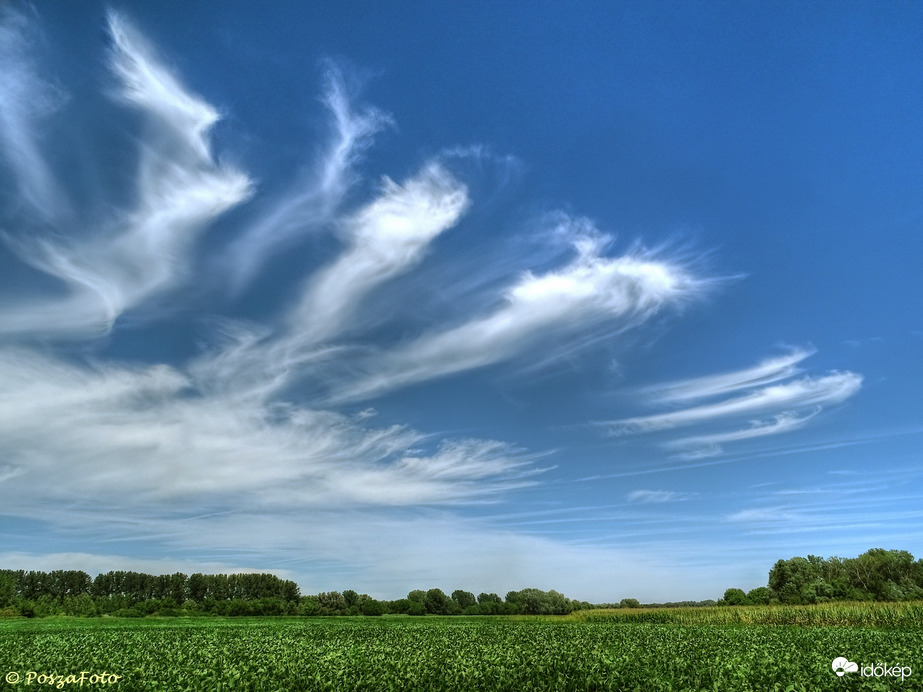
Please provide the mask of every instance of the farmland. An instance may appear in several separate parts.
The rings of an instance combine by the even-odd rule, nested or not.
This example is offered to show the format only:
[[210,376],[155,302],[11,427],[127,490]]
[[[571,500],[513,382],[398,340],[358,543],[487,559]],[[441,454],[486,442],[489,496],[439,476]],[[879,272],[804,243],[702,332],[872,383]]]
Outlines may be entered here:
[[[890,617],[893,627],[836,625],[833,610],[826,614],[826,626],[727,624],[721,621],[735,609],[714,609],[686,617],[679,611],[623,611],[618,617],[602,612],[558,618],[526,617],[241,618],[49,619],[0,621],[0,672],[15,672],[22,676],[17,686],[5,682],[6,690],[25,686],[28,671],[65,676],[88,672],[120,675],[116,683],[83,685],[92,689],[135,690],[465,690],[786,690],[923,689],[923,629],[918,622],[918,606],[910,604],[866,618]],[[902,666],[917,670],[904,678],[851,673],[840,679],[831,670],[831,661],[840,655],[860,664]],[[644,622],[644,612],[661,618],[661,622]]]

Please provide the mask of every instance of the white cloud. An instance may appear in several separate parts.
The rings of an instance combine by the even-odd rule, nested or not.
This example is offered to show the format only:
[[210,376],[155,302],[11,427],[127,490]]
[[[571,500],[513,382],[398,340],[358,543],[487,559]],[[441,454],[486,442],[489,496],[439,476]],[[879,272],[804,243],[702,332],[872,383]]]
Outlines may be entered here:
[[348,357],[349,348],[325,343],[347,332],[361,331],[362,321],[357,314],[364,299],[385,283],[419,265],[433,239],[455,224],[469,204],[466,188],[438,164],[430,162],[416,175],[399,184],[385,178],[380,196],[342,222],[348,245],[338,258],[309,278],[296,305],[289,310],[282,324],[275,329],[237,325],[223,325],[226,341],[221,347],[199,358],[190,369],[202,388],[214,391],[219,388],[230,396],[253,396],[265,400],[299,379]]
[[627,497],[627,501],[631,503],[665,503],[688,499],[691,494],[673,491],[640,489],[628,493]]
[[664,430],[736,416],[767,412],[773,409],[790,409],[796,407],[810,407],[841,403],[857,392],[861,388],[862,376],[845,371],[817,378],[805,377],[786,384],[767,386],[748,395],[713,404],[704,405],[661,414],[622,419],[605,424],[612,435],[636,434]]
[[800,416],[792,412],[786,412],[776,415],[770,421],[760,420],[752,421],[748,428],[738,430],[680,438],[666,443],[667,448],[696,448],[696,451],[683,455],[684,458],[698,458],[720,454],[722,450],[720,445],[725,443],[790,432],[800,428],[822,411],[821,407],[817,407],[813,410]]
[[58,186],[41,152],[41,143],[37,129],[39,124],[64,101],[63,93],[38,76],[34,59],[31,54],[37,32],[31,18],[7,5],[0,9],[0,65],[4,66],[0,74],[0,142],[3,154],[17,179],[18,198],[28,206],[30,213],[36,214],[44,221],[50,221],[66,206]]
[[735,393],[741,390],[768,385],[792,377],[800,372],[795,366],[816,351],[805,349],[794,349],[790,354],[766,360],[751,368],[733,372],[683,380],[643,388],[640,393],[657,403],[676,403]]
[[528,457],[505,444],[484,440],[446,441],[432,456],[422,456],[412,451],[423,439],[419,433],[400,426],[372,429],[335,412],[202,395],[180,371],[165,365],[129,368],[112,366],[79,367],[23,351],[0,351],[0,429],[4,430],[0,453],[10,467],[0,488],[6,510],[36,508],[75,493],[87,501],[118,497],[126,502],[167,503],[179,498],[207,502],[237,498],[236,502],[262,506],[303,506],[363,504],[421,504],[458,501],[488,495],[520,484],[530,470]]
[[679,266],[639,255],[608,258],[600,254],[606,239],[580,236],[575,243],[576,257],[565,268],[539,275],[527,271],[504,293],[502,305],[486,316],[472,319],[456,327],[425,335],[405,346],[384,354],[373,362],[373,374],[344,390],[342,397],[347,399],[373,396],[389,390],[507,360],[542,339],[575,332],[603,322],[614,322],[624,329],[639,324],[667,306],[677,304],[698,294],[703,286]]
[[[722,445],[792,432],[802,428],[827,407],[842,403],[860,391],[863,376],[850,372],[836,372],[820,377],[805,376],[791,379],[802,372],[795,366],[814,352],[806,349],[796,349],[785,356],[766,360],[751,368],[717,375],[681,380],[647,387],[639,391],[650,405],[687,405],[670,411],[597,423],[611,436],[616,437],[656,433],[661,447],[679,451],[677,457],[686,460],[699,460],[719,456],[725,452]],[[703,429],[702,433],[664,439],[673,429],[693,426]],[[742,394],[693,406],[688,406],[690,402]]]
[[154,294],[176,285],[184,269],[184,260],[196,238],[216,216],[244,200],[251,191],[246,175],[214,162],[207,135],[219,116],[213,107],[187,91],[161,63],[146,40],[117,13],[109,13],[109,28],[113,43],[110,66],[121,83],[120,100],[146,114],[146,126],[141,141],[135,206],[132,210],[98,225],[103,229],[81,238],[70,236],[66,244],[40,238],[13,238],[10,242],[25,261],[68,285],[68,295],[57,299],[34,299],[25,304],[0,306],[0,332],[19,334],[91,333],[108,330],[119,315]]
[[264,263],[308,233],[335,221],[337,213],[355,177],[353,170],[363,151],[370,145],[375,134],[392,122],[388,115],[374,108],[355,110],[351,104],[343,71],[330,62],[326,69],[327,88],[323,100],[332,117],[333,133],[312,173],[299,186],[280,199],[274,200],[268,210],[231,245],[224,260],[224,266],[235,289],[240,290],[252,280]]
[[289,317],[292,331],[297,335],[292,340],[303,346],[336,336],[364,296],[385,282],[409,270],[420,262],[429,244],[441,233],[455,224],[469,203],[465,188],[440,165],[431,162],[416,176],[401,185],[385,178],[381,195],[346,222],[349,247],[332,265],[319,271],[312,279],[300,303]]

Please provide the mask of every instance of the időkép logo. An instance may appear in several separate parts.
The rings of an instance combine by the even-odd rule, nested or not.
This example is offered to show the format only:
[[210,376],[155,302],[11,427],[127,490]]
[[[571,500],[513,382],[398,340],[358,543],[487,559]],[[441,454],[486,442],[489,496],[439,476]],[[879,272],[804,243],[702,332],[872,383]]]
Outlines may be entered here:
[[891,665],[878,663],[871,665],[864,665],[860,667],[857,663],[849,661],[847,658],[841,656],[836,658],[832,662],[832,668],[838,677],[843,677],[845,674],[858,672],[861,677],[874,677],[878,678],[885,677],[899,677],[902,681],[912,674],[912,670],[909,666]]

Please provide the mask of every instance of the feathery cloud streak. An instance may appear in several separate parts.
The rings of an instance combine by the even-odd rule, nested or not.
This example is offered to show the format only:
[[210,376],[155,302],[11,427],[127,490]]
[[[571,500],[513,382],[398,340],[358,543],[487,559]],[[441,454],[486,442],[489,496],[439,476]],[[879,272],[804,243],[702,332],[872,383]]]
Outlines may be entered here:
[[639,489],[629,493],[626,498],[629,503],[651,504],[657,504],[673,502],[684,500],[689,498],[691,494],[673,491],[659,490]]
[[342,356],[343,348],[324,343],[339,336],[342,330],[356,329],[354,317],[364,298],[390,280],[409,271],[422,260],[429,245],[437,236],[454,225],[469,204],[466,188],[437,163],[431,161],[415,176],[401,184],[385,179],[379,197],[342,222],[348,246],[338,258],[307,280],[297,304],[288,312],[280,329],[258,332],[244,328],[230,328],[230,344],[201,358],[192,366],[196,378],[206,388],[220,387],[229,393],[266,399],[299,379],[311,375],[310,367],[328,363]]
[[716,403],[689,408],[667,413],[624,419],[608,423],[610,434],[617,435],[650,432],[674,428],[732,416],[757,414],[778,408],[811,406],[840,403],[856,393],[861,385],[862,378],[853,372],[833,374],[818,378],[806,377],[786,384],[769,386],[744,396]]
[[816,352],[812,349],[794,349],[790,354],[766,360],[753,367],[739,371],[678,381],[670,383],[651,386],[641,390],[641,395],[650,398],[652,402],[669,404],[690,401],[734,393],[742,390],[771,384],[791,377],[798,373],[797,364]]
[[643,392],[656,404],[682,403],[743,392],[747,393],[712,403],[701,404],[667,412],[621,419],[600,423],[610,436],[620,436],[656,433],[689,426],[711,426],[724,423],[740,425],[749,416],[772,416],[769,420],[762,419],[750,420],[747,427],[716,431],[668,440],[662,444],[668,449],[687,450],[682,457],[694,459],[721,454],[722,444],[790,432],[802,427],[826,407],[842,403],[858,392],[862,383],[862,376],[851,372],[836,372],[820,377],[803,377],[792,379],[799,372],[795,365],[810,355],[811,351],[795,350],[786,356],[767,360],[754,367],[731,373],[684,380],[646,388]]
[[244,174],[214,162],[207,135],[219,116],[213,107],[188,92],[159,62],[154,50],[140,34],[116,13],[109,13],[109,30],[112,38],[111,69],[121,83],[120,100],[145,114],[146,124],[140,147],[135,209],[102,224],[104,231],[83,237],[68,237],[66,245],[43,238],[15,238],[10,241],[24,261],[67,284],[69,294],[59,299],[33,299],[25,305],[0,307],[0,332],[12,333],[78,334],[108,331],[119,315],[156,293],[172,287],[179,280],[187,253],[198,235],[215,217],[247,198],[251,183]]
[[50,221],[62,205],[60,192],[52,174],[41,153],[37,128],[43,118],[49,115],[63,101],[63,94],[39,77],[29,49],[30,45],[29,35],[34,32],[28,18],[8,5],[0,9],[0,62],[4,69],[0,73],[0,141],[4,157],[13,170],[20,200],[43,221]]
[[[528,468],[530,457],[503,443],[485,440],[448,440],[427,457],[413,451],[423,440],[422,434],[401,426],[373,430],[335,412],[279,405],[268,409],[255,403],[199,395],[180,371],[165,365],[130,368],[107,365],[77,367],[21,349],[0,350],[0,455],[7,461],[7,479],[0,486],[6,511],[27,510],[28,505],[75,496],[112,504],[159,504],[179,498],[232,502],[237,507],[311,507],[344,504],[421,504],[457,501],[514,487],[535,470]],[[54,477],[53,485],[41,482]]]
[[334,135],[312,173],[295,189],[280,199],[274,201],[270,208],[228,248],[224,261],[224,266],[234,289],[240,291],[255,277],[265,262],[310,232],[316,231],[333,222],[346,194],[356,177],[353,168],[360,158],[362,152],[371,145],[374,135],[393,122],[388,115],[374,108],[367,108],[357,111],[351,105],[344,76],[334,64],[328,64],[326,72],[327,86],[323,101],[333,118]]
[[641,256],[603,257],[600,252],[608,238],[583,236],[575,241],[576,257],[564,268],[537,276],[528,271],[504,293],[502,305],[491,313],[440,332],[424,335],[406,346],[385,354],[375,364],[375,373],[344,391],[343,399],[367,398],[400,387],[504,361],[519,353],[549,332],[566,334],[607,320],[616,322],[624,329],[641,323],[666,306],[678,303],[699,293],[703,285],[679,266]]
[[381,196],[347,222],[350,247],[330,266],[322,270],[312,280],[300,304],[289,318],[298,334],[297,340],[302,346],[336,336],[362,298],[377,286],[411,269],[421,260],[428,245],[441,233],[455,224],[469,203],[465,188],[438,164],[431,163],[417,176],[400,185],[386,178]]

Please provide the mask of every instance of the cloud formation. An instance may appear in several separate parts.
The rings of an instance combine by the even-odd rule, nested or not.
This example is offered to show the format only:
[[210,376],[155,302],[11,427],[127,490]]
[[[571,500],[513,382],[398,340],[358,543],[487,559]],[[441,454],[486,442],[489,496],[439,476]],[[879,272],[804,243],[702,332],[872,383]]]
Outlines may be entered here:
[[[99,223],[99,228],[77,236],[68,233],[62,242],[43,236],[10,236],[8,242],[25,262],[64,283],[66,295],[54,298],[37,298],[0,306],[0,333],[15,335],[55,334],[75,336],[106,332],[124,311],[138,305],[149,297],[174,286],[181,277],[187,257],[197,237],[215,217],[249,197],[250,183],[246,175],[215,162],[207,135],[219,116],[214,108],[189,92],[161,63],[149,43],[117,13],[109,13],[109,31],[112,38],[111,68],[120,85],[118,99],[144,114],[145,129],[140,142],[134,208]],[[16,126],[7,132],[26,148],[29,135]]]
[[816,352],[812,349],[793,349],[789,354],[765,360],[754,367],[738,371],[677,381],[648,387],[641,390],[641,394],[655,403],[672,404],[731,394],[744,390],[767,385],[790,378],[799,373],[796,365]]
[[[347,246],[340,257],[306,281],[302,296],[284,324],[249,330],[240,326],[224,346],[186,363],[122,363],[102,357],[76,358],[32,345],[35,339],[91,337],[110,328],[123,312],[178,284],[194,256],[193,243],[219,214],[247,199],[252,190],[248,175],[219,163],[208,138],[219,111],[190,91],[161,61],[153,47],[125,18],[114,12],[108,15],[111,72],[117,83],[116,100],[142,114],[134,206],[114,216],[96,232],[61,235],[63,240],[13,239],[22,259],[63,282],[67,290],[60,296],[8,301],[0,315],[0,331],[10,343],[0,346],[0,455],[3,459],[0,488],[6,512],[30,516],[39,508],[75,495],[87,503],[104,502],[114,512],[140,506],[165,511],[175,500],[258,508],[419,505],[476,500],[520,486],[535,472],[526,453],[502,442],[476,439],[445,439],[436,444],[407,426],[370,427],[365,420],[332,410],[298,406],[273,394],[321,349],[339,354],[322,343],[349,329],[351,315],[368,292],[417,265],[433,238],[454,224],[469,203],[465,187],[435,163],[400,185],[386,179],[379,196],[356,212],[338,218]],[[372,110],[357,114],[350,109],[340,78],[332,74],[325,99],[336,119],[335,134],[320,169],[315,198],[325,200],[330,214],[347,183],[349,165],[384,118]],[[3,88],[24,98],[25,84],[37,80],[24,56],[25,42],[16,37],[30,25],[23,17],[7,15],[2,30],[4,53],[16,58]],[[284,244],[290,226],[262,223],[240,236],[262,247],[260,261]],[[23,145],[12,156],[38,157],[23,118],[6,117],[4,136]],[[4,102],[16,117],[22,99]]]
[[222,266],[234,290],[239,292],[245,288],[269,259],[290,247],[306,235],[334,222],[345,197],[356,178],[354,168],[364,150],[371,145],[374,135],[392,122],[388,115],[374,108],[355,109],[350,101],[346,80],[342,71],[334,63],[327,63],[325,74],[326,90],[322,100],[332,119],[333,135],[311,172],[290,191],[272,203],[227,249]]
[[439,164],[430,163],[417,175],[401,185],[385,178],[381,195],[346,222],[348,247],[333,264],[321,270],[310,280],[308,288],[289,319],[299,345],[304,346],[337,336],[362,298],[387,281],[410,270],[421,261],[428,246],[437,236],[455,224],[469,203],[465,188]]
[[[701,295],[708,284],[681,262],[637,246],[620,254],[588,221],[558,215],[538,234],[555,239],[541,261],[485,255],[467,286],[477,286],[477,301],[463,295],[443,322],[419,322],[410,330],[389,324],[370,337],[370,303],[399,281],[421,292],[439,288],[414,274],[478,204],[456,163],[490,158],[483,147],[447,149],[396,182],[389,177],[359,201],[357,163],[388,116],[351,103],[343,74],[330,66],[323,100],[332,125],[309,174],[279,198],[264,200],[248,172],[225,163],[211,136],[221,111],[193,91],[124,16],[108,14],[110,107],[127,118],[137,157],[118,175],[127,190],[96,190],[100,198],[67,215],[68,170],[55,170],[42,156],[41,118],[62,103],[28,56],[33,19],[6,11],[0,26],[0,54],[9,68],[0,82],[0,144],[16,185],[17,214],[7,214],[7,246],[46,283],[28,280],[0,302],[0,503],[5,514],[77,536],[158,546],[161,554],[223,555],[197,564],[233,566],[275,560],[303,564],[318,559],[364,576],[359,584],[398,582],[405,591],[409,563],[423,581],[450,574],[503,591],[541,571],[548,581],[538,586],[595,594],[590,577],[573,574],[573,562],[594,562],[603,575],[642,585],[631,573],[645,557],[609,547],[573,546],[465,518],[459,507],[494,502],[542,481],[541,450],[524,450],[514,442],[423,430],[365,408],[367,400],[410,386],[496,365],[557,358],[634,328]],[[249,294],[273,257],[295,246],[308,233],[330,233],[338,244],[332,257],[319,258],[301,278],[277,287],[285,296],[248,321],[232,310],[203,318],[193,326],[165,321],[194,284],[232,289],[219,309]],[[182,355],[116,343],[199,329]],[[29,566],[72,560],[102,572],[111,554],[56,550]],[[739,375],[740,387],[776,383],[799,359],[767,366],[765,374]],[[632,503],[676,501],[690,494],[641,490],[628,496]],[[253,203],[254,213],[234,215],[220,233],[208,234],[228,211]],[[685,383],[709,396],[734,390],[729,384]],[[124,565],[191,564],[168,557],[142,563],[126,556]],[[393,312],[413,313],[414,305],[392,305]],[[810,395],[793,393],[789,399],[808,402]]]
[[62,205],[60,191],[52,173],[42,154],[38,129],[43,120],[59,107],[64,99],[63,92],[39,77],[30,48],[36,31],[29,17],[17,11],[9,4],[0,9],[0,64],[4,65],[0,79],[0,140],[3,156],[12,170],[18,195],[15,199],[27,207],[29,212],[39,216],[40,221],[49,222]]
[[[600,423],[608,435],[615,437],[663,432],[693,426],[709,428],[710,432],[667,440],[663,445],[670,449],[685,450],[681,457],[694,459],[721,454],[722,444],[789,432],[802,427],[827,407],[842,403],[857,393],[861,387],[863,377],[853,372],[836,372],[820,377],[807,376],[791,379],[799,372],[794,366],[813,352],[804,350],[795,350],[786,356],[767,360],[754,367],[735,372],[678,381],[643,389],[651,404],[677,404],[747,392],[741,395],[666,412],[621,419]],[[714,430],[715,425],[738,425],[746,421],[746,427]],[[751,416],[770,416],[752,420]]]
[[628,493],[627,500],[630,503],[639,503],[644,504],[653,503],[658,504],[672,502],[687,499],[691,494],[673,491],[640,489]]
[[366,398],[397,388],[505,361],[551,334],[571,334],[603,322],[615,322],[620,330],[638,325],[669,305],[677,304],[699,293],[702,285],[680,266],[646,257],[640,254],[612,258],[602,255],[608,237],[583,235],[574,240],[575,256],[566,267],[537,275],[528,270],[503,293],[501,305],[487,315],[471,319],[457,326],[423,335],[405,346],[384,354],[373,363],[375,371],[344,391],[343,399]]

